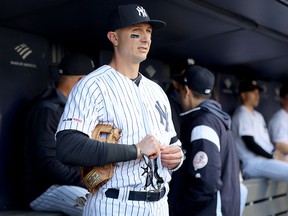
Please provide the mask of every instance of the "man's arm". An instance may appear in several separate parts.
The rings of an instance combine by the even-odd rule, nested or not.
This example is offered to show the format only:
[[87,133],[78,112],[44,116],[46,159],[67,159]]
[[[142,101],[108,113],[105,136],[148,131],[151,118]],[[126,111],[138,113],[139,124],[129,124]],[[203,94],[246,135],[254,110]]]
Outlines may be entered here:
[[269,152],[267,152],[262,148],[261,147],[261,146],[256,143],[253,136],[243,136],[241,137],[245,144],[248,149],[257,155],[258,155],[271,159],[273,158],[273,155],[268,153]]
[[64,163],[77,165],[84,166],[103,166],[106,164],[132,160],[137,158],[137,149],[135,145],[118,145],[106,143],[91,139],[85,134],[75,130],[65,130],[57,133],[56,137],[57,143],[57,158]]
[[125,162],[130,160],[134,160],[141,157],[141,153],[149,155],[151,159],[157,158],[160,153],[160,148],[159,141],[154,137],[150,135],[146,135],[139,143],[135,144],[125,145],[127,144],[112,144],[98,141],[90,138],[85,134],[79,131],[75,130],[64,130],[57,133],[56,137],[57,147],[57,158],[64,163],[83,166],[89,167],[90,166],[103,166],[106,164],[121,162]]

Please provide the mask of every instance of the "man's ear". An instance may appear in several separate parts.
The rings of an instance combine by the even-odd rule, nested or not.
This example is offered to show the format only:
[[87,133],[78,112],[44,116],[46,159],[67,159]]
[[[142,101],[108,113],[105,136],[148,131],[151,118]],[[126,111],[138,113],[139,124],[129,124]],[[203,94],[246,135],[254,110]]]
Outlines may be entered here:
[[185,96],[188,96],[192,93],[190,88],[186,85],[184,86]]
[[179,90],[180,86],[181,87],[180,83],[174,80],[172,80],[172,84],[174,88],[174,89]]
[[117,34],[116,32],[109,31],[107,34],[107,38],[110,40],[113,45],[113,46],[117,46],[118,45],[118,41]]
[[246,93],[245,92],[241,92],[240,95],[240,97],[243,101],[246,97]]

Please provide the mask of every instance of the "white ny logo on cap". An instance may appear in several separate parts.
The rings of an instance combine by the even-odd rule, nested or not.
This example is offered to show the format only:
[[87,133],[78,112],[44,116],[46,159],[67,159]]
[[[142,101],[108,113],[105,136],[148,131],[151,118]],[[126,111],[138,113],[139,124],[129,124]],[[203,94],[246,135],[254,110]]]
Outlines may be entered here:
[[139,6],[137,6],[136,11],[137,9],[138,13],[139,16],[148,17],[144,8]]

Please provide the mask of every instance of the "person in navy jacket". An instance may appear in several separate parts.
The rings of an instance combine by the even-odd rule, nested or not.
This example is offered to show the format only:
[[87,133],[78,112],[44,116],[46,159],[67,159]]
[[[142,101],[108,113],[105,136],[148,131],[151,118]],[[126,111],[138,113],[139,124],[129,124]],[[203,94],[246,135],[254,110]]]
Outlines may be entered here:
[[184,151],[186,151],[186,158],[181,168],[173,174],[172,180],[170,184],[171,189],[169,195],[170,215],[217,216],[240,216],[240,204],[239,159],[236,150],[236,146],[230,128],[231,120],[229,115],[223,111],[220,104],[213,100],[209,99],[213,90],[215,78],[212,72],[205,68],[195,65],[191,65],[182,74],[174,77],[177,82],[179,82],[178,93],[184,113],[181,113],[182,122],[181,131],[181,139]]

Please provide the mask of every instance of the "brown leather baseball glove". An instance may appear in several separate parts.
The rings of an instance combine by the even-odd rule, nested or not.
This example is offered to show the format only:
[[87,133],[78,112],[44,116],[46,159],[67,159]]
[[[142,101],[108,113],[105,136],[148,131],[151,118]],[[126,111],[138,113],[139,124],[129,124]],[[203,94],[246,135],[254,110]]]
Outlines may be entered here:
[[[102,167],[80,167],[80,171],[82,176],[82,179],[87,188],[89,192],[94,193],[96,193],[99,189],[102,186],[113,176],[115,164],[107,164]],[[95,128],[92,134],[92,138],[99,141],[104,142],[110,143],[117,144],[119,139],[120,139],[121,130],[115,128],[111,125],[102,124],[98,124]]]

